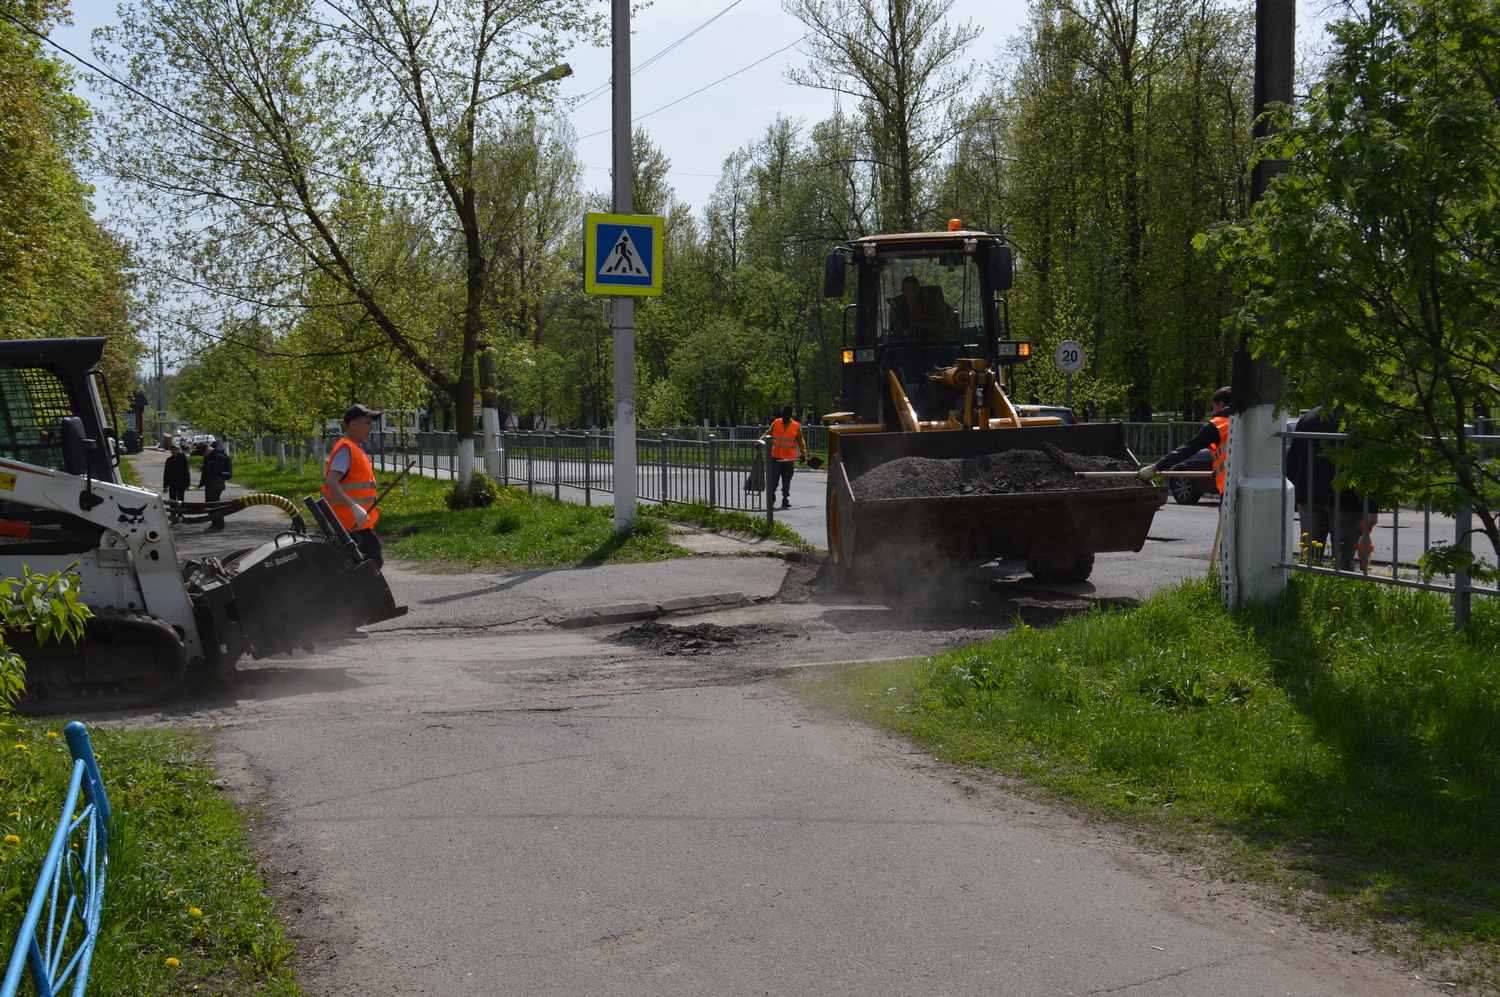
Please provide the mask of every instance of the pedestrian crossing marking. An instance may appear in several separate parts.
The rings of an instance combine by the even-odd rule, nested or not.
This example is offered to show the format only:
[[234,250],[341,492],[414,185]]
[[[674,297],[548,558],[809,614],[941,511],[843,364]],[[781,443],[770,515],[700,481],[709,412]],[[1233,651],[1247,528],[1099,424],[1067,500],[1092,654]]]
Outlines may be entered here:
[[649,277],[649,273],[641,264],[639,255],[630,236],[630,232],[628,228],[622,230],[614,247],[610,252],[598,272],[600,275],[617,274]]
[[660,295],[662,291],[663,219],[656,216],[587,213],[585,221],[585,253],[584,280],[586,293],[614,295]]

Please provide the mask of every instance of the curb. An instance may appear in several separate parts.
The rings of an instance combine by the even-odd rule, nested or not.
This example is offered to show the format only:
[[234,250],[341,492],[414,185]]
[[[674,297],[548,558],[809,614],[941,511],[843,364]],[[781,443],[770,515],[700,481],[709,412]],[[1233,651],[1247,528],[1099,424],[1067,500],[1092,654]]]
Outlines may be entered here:
[[644,603],[630,603],[574,609],[548,618],[547,623],[563,629],[570,629],[647,620],[669,613],[737,605],[754,602],[742,592],[728,592],[675,598],[658,604]]

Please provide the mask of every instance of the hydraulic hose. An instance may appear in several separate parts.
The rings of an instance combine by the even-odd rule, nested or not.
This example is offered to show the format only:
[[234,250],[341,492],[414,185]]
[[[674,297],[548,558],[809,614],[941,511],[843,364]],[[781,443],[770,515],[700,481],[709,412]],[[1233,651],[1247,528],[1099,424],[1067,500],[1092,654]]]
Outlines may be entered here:
[[296,506],[292,501],[280,495],[268,493],[255,493],[239,497],[233,501],[246,508],[259,505],[271,505],[281,509],[292,519],[294,532],[305,533],[305,523]]

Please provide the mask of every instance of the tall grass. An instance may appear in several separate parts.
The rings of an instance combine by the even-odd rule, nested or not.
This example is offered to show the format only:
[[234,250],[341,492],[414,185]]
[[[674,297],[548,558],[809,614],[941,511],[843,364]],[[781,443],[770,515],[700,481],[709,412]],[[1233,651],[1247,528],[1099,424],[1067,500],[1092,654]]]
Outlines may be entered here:
[[[294,946],[283,932],[249,846],[248,827],[237,807],[217,788],[199,734],[161,730],[115,731],[91,729],[114,818],[102,927],[90,977],[89,994],[141,997],[193,992],[297,994],[292,961]],[[58,720],[0,720],[0,799],[4,833],[19,839],[0,846],[0,935],[8,958],[65,798],[72,765]]]
[[1317,892],[1327,916],[1402,923],[1440,947],[1466,951],[1493,966],[1500,955],[1500,617],[1492,604],[1478,605],[1469,633],[1454,635],[1447,603],[1434,595],[1336,579],[1298,578],[1278,605],[1228,612],[1206,583],[1190,583],[1156,595],[1133,610],[1091,613],[1042,631],[1019,625],[1002,636],[937,657],[917,670],[899,697],[878,696],[877,716],[954,761],[997,768],[1109,813],[1170,828],[1227,831],[1241,849],[1242,868],[1260,867]]

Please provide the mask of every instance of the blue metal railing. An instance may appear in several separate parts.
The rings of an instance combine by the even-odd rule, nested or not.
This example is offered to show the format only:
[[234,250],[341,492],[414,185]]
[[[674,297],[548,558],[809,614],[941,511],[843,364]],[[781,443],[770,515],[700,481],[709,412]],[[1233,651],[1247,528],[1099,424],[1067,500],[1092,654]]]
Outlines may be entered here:
[[[102,780],[85,726],[74,720],[64,730],[74,763],[67,797],[0,988],[0,997],[16,996],[24,969],[29,966],[37,997],[54,997],[72,980],[72,997],[85,995],[92,957],[99,933],[108,860],[109,807]],[[81,929],[68,956],[75,925]],[[87,800],[86,806],[76,811],[81,793]],[[81,844],[73,839],[81,834]]]

